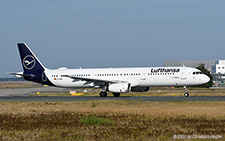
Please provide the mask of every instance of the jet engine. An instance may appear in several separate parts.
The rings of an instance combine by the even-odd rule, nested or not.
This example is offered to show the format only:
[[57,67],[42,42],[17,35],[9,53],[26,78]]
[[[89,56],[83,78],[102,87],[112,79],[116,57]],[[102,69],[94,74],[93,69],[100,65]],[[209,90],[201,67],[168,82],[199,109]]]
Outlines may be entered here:
[[118,93],[126,93],[130,91],[130,83],[114,83],[116,84],[111,84],[108,86],[108,90],[109,92]]
[[149,87],[132,87],[131,90],[133,92],[145,92],[149,91]]

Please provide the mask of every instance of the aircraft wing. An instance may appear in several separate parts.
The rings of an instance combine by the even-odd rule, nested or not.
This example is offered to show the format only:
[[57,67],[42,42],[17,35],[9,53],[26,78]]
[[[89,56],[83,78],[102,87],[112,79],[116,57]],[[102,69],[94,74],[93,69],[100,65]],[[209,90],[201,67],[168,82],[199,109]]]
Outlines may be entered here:
[[62,77],[66,77],[76,80],[87,81],[91,82],[89,81],[93,82],[98,83],[105,83],[103,84],[108,83],[125,83],[125,81],[118,80],[114,80],[102,79],[91,78],[83,77],[72,76],[66,75],[62,75]]

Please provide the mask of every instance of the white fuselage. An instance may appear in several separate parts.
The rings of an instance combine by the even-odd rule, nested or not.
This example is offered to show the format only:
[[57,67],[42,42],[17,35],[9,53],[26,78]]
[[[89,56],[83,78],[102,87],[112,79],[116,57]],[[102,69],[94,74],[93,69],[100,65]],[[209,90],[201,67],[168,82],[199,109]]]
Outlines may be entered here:
[[[120,93],[135,92],[141,92],[148,91],[149,87],[156,86],[184,86],[197,85],[206,83],[210,80],[208,76],[204,75],[200,70],[194,68],[186,67],[157,67],[135,68],[115,68],[93,69],[69,69],[63,68],[55,70],[48,69],[44,66],[25,43],[17,43],[20,55],[22,65],[24,72],[14,73],[9,73],[17,77],[22,77],[26,80],[52,86],[70,88],[102,88],[102,91],[100,93],[100,97],[107,97],[107,91],[113,93],[114,97],[120,96]],[[185,87],[185,96],[189,95]]]
[[[163,86],[183,86],[198,85],[206,83],[209,81],[209,77],[201,73],[198,69],[187,67],[148,67],[144,68],[116,68],[94,69],[64,69],[50,70],[48,69],[44,71],[47,77],[54,85],[58,87],[77,88],[82,88],[95,87],[97,88],[102,87],[94,81],[95,79],[99,80],[114,81],[121,81],[126,82],[131,84],[131,87],[135,87],[138,86],[142,87]],[[76,77],[87,78],[93,79],[93,81],[89,81],[72,79],[68,77],[63,77],[63,75],[67,75],[72,77]]]

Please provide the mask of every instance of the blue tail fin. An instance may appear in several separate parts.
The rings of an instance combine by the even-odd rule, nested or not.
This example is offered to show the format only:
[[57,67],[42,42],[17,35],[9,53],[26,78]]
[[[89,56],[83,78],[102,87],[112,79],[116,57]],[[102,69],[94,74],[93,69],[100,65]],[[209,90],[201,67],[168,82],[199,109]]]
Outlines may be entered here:
[[24,70],[23,74],[21,74],[25,80],[31,81],[43,84],[50,85],[54,86],[53,85],[49,80],[46,75],[45,72],[46,69],[34,54],[30,49],[25,43],[17,43],[20,55],[21,58],[22,66]]
[[24,69],[24,73],[33,73],[42,72],[46,69],[45,68],[38,59],[29,48],[25,43],[17,43],[22,63],[23,69]]

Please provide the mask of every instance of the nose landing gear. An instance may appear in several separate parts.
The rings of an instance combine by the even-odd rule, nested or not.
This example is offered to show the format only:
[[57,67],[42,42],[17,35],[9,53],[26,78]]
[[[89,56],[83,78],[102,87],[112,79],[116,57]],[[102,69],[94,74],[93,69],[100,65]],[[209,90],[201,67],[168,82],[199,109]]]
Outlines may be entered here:
[[185,93],[184,96],[187,97],[189,96],[189,93]]
[[189,93],[187,92],[187,88],[188,87],[184,86],[185,93],[184,96],[187,97],[189,96]]

